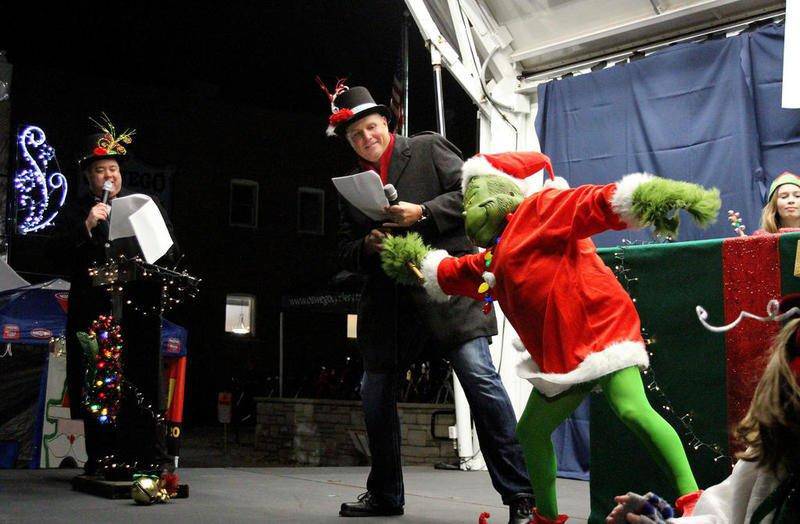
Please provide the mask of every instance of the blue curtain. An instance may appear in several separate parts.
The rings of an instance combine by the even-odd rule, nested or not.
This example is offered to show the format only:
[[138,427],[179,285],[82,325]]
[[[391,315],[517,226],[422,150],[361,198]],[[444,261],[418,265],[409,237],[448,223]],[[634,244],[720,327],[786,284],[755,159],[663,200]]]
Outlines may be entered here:
[[758,131],[761,162],[767,180],[771,181],[785,170],[800,174],[800,109],[781,109],[784,29],[783,25],[772,24],[746,36],[749,49],[749,67],[745,67],[753,95],[753,102]]
[[[733,234],[724,214],[728,208],[739,211],[749,231],[757,229],[766,185],[784,170],[800,171],[800,110],[780,110],[782,64],[783,26],[773,24],[756,31],[728,38],[676,45],[630,63],[587,74],[549,82],[539,86],[539,110],[536,127],[542,150],[551,157],[557,175],[565,177],[572,186],[616,181],[628,173],[645,171],[669,178],[695,182],[720,189],[723,206],[718,222],[706,230],[699,230],[685,216],[680,232],[680,241],[729,236]],[[605,232],[593,238],[598,246],[616,246],[624,238],[631,240],[649,240],[648,231]]]

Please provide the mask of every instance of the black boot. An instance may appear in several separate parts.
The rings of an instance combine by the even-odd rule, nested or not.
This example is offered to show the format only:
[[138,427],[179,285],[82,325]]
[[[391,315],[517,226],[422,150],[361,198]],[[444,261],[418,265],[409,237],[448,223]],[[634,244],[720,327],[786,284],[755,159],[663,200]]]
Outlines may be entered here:
[[402,506],[392,506],[381,503],[374,494],[367,492],[360,494],[356,502],[342,503],[339,515],[343,517],[359,517],[404,515],[404,510]]
[[521,493],[515,496],[511,501],[509,505],[509,524],[528,524],[532,518],[532,511],[535,504],[535,500],[532,494]]

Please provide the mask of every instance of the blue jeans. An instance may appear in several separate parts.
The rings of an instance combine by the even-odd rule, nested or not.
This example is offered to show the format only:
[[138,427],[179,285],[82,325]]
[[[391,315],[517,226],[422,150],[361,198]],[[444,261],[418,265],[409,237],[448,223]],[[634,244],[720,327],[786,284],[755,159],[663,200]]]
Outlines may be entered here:
[[[465,392],[476,428],[481,448],[494,488],[501,496],[504,503],[508,504],[515,495],[532,492],[521,448],[515,436],[516,420],[511,403],[492,361],[487,339],[480,337],[467,342],[449,355],[455,372]],[[404,506],[404,489],[401,465],[401,435],[397,407],[398,374],[394,373],[379,373],[365,372],[362,379],[361,392],[372,463],[366,487],[384,504],[391,506]]]

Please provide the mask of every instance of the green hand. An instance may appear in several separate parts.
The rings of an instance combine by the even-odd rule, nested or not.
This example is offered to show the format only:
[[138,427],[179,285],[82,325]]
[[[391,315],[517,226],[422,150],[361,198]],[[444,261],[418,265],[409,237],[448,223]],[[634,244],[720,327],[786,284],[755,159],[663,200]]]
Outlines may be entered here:
[[721,205],[719,190],[715,188],[707,189],[697,184],[660,178],[654,178],[637,186],[633,194],[632,203],[632,211],[642,224],[653,226],[656,233],[676,238],[679,225],[679,217],[678,212],[681,208],[686,211],[700,227],[706,227],[715,221]]
[[398,283],[412,285],[418,284],[419,280],[409,266],[409,262],[419,268],[424,258],[430,250],[424,243],[418,233],[410,233],[404,236],[389,236],[382,242],[381,261],[383,270],[387,275]]

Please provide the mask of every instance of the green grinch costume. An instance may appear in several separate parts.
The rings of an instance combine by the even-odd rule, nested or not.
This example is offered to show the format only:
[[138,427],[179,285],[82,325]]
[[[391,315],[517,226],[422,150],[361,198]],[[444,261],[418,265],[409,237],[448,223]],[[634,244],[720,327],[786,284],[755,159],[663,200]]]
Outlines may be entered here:
[[[605,230],[653,225],[658,233],[676,235],[679,209],[685,209],[701,226],[714,220],[720,207],[719,192],[688,183],[663,179],[646,174],[631,174],[614,184],[565,188],[554,179],[548,158],[536,152],[478,156],[466,162],[462,171],[467,235],[486,251],[458,258],[450,257],[444,250],[431,251],[417,236],[394,237],[384,242],[382,257],[385,273],[403,283],[414,282],[407,264],[419,265],[425,278],[424,286],[431,295],[446,300],[449,295],[464,295],[483,302],[487,313],[496,299],[518,334],[527,356],[518,367],[518,374],[532,382],[534,388],[517,428],[537,502],[536,522],[563,522],[567,516],[558,514],[555,485],[556,459],[550,438],[551,432],[573,411],[595,386],[600,386],[617,416],[637,435],[682,496],[679,507],[698,498],[697,486],[681,443],[673,428],[653,410],[646,397],[639,370],[650,365],[634,304],[612,273],[600,260],[589,237]],[[545,167],[552,179],[530,197],[524,196],[522,179]]]

